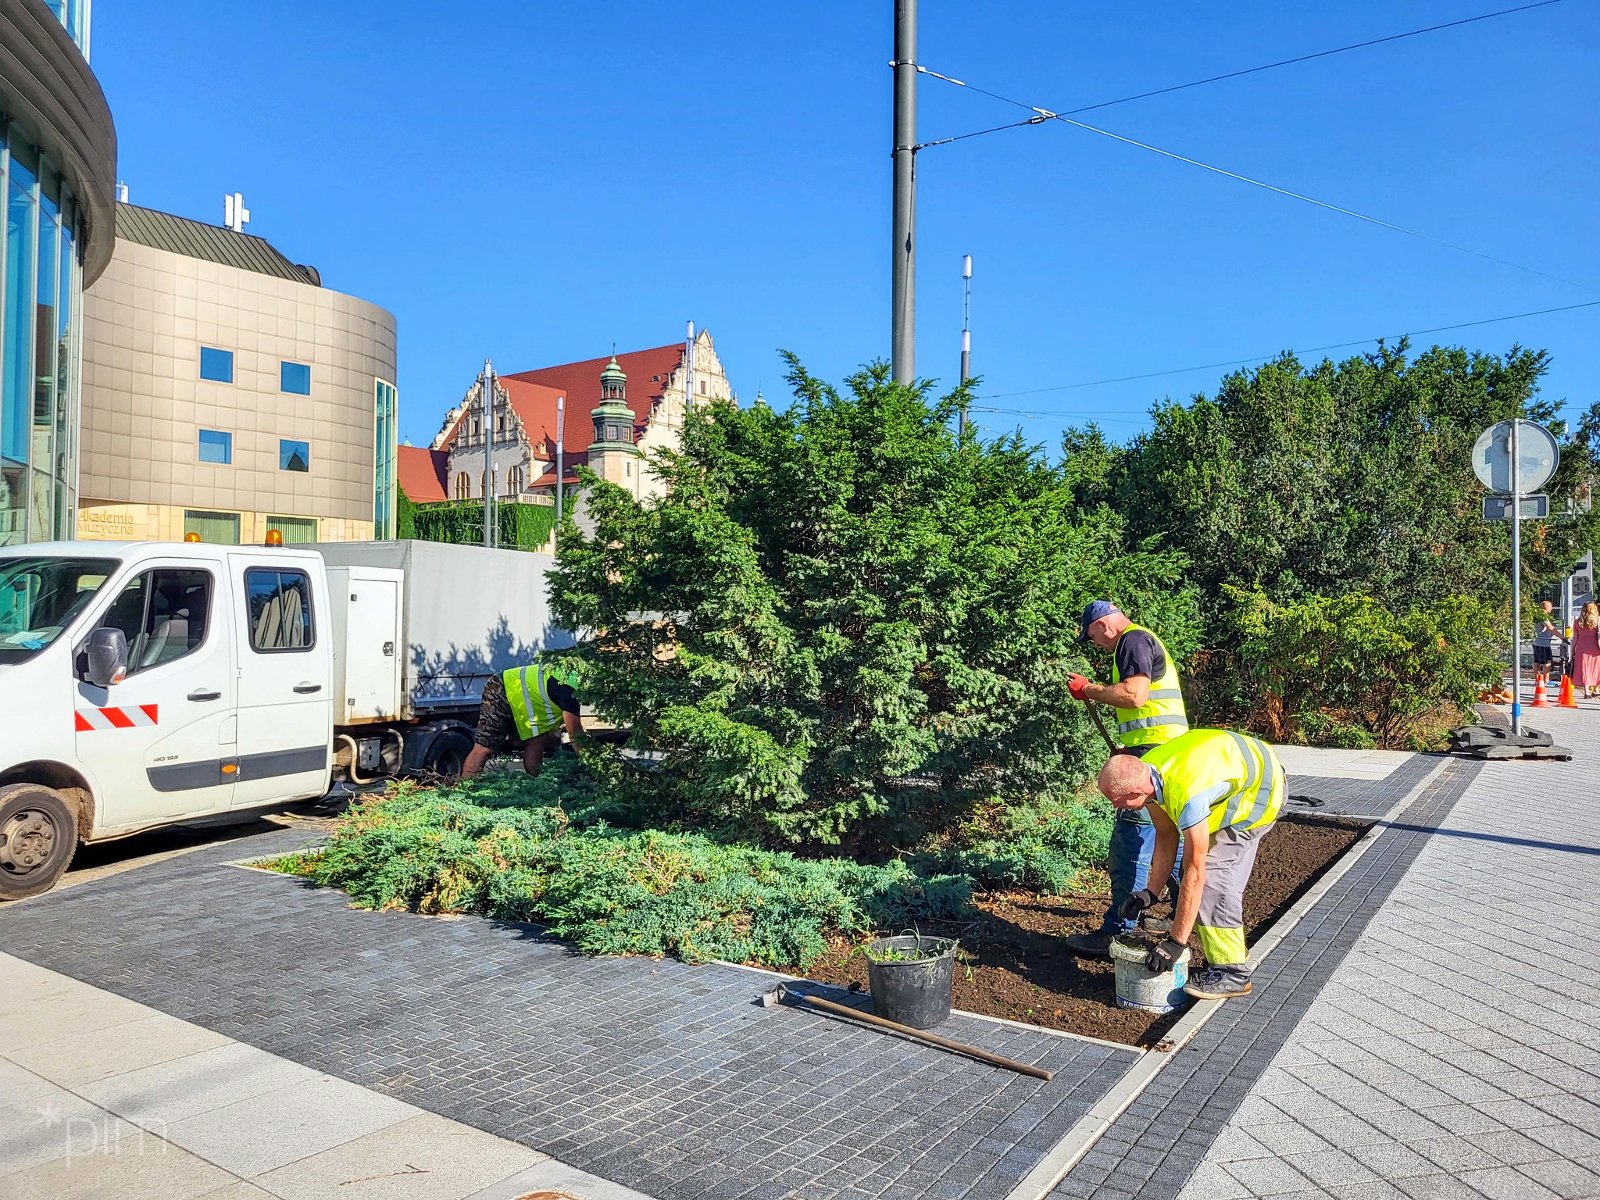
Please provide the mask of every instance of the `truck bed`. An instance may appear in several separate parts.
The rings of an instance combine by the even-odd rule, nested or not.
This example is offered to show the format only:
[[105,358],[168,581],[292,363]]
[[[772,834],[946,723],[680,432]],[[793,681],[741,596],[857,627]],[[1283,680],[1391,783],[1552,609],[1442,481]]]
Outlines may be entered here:
[[[314,547],[331,567],[391,568],[403,572],[400,601],[401,647],[399,717],[415,718],[473,709],[478,705],[485,680],[544,651],[573,645],[572,634],[555,626],[549,610],[546,573],[554,563],[553,555],[473,546],[406,540],[377,542],[321,543]],[[383,636],[381,630],[368,629],[352,614],[345,637]],[[356,719],[381,720],[377,712]]]

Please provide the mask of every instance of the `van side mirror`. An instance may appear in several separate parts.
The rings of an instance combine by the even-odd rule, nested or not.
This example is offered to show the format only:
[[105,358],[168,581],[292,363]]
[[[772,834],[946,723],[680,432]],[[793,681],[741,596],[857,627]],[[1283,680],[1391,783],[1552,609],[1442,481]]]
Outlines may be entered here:
[[121,629],[109,627],[102,627],[91,631],[86,646],[86,664],[85,677],[89,683],[104,688],[121,681],[126,673],[128,650],[126,637]]

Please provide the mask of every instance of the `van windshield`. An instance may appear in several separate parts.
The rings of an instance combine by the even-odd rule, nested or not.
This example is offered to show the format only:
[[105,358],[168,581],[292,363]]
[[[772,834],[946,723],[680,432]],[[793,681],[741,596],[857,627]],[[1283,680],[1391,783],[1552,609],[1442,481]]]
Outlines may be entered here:
[[118,565],[118,560],[101,558],[15,557],[0,559],[0,664],[15,663],[39,653],[63,634],[82,613]]

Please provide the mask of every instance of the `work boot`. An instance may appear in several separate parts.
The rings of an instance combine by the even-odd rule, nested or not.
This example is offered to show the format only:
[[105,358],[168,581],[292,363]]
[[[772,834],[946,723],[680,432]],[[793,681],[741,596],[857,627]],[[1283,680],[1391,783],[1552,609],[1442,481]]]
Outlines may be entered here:
[[1110,958],[1110,945],[1114,935],[1107,931],[1101,930],[1092,933],[1073,935],[1063,940],[1066,947],[1075,954],[1086,957]]
[[1190,979],[1184,989],[1189,996],[1199,999],[1227,999],[1245,996],[1251,994],[1252,986],[1249,978],[1235,971],[1216,968],[1208,968]]

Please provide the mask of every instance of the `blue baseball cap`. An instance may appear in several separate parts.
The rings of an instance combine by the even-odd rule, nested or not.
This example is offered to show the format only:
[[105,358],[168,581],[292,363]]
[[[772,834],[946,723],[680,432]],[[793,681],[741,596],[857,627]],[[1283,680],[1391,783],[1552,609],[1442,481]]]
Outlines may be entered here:
[[1089,639],[1088,632],[1091,625],[1097,621],[1107,616],[1121,611],[1115,604],[1106,600],[1095,600],[1088,604],[1083,613],[1080,624],[1080,636],[1078,640],[1080,644],[1087,643]]

